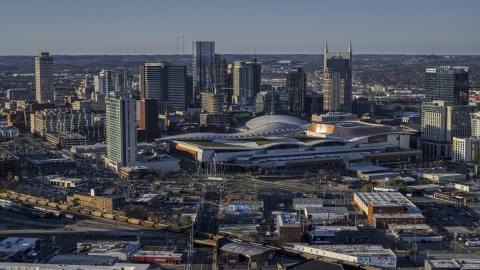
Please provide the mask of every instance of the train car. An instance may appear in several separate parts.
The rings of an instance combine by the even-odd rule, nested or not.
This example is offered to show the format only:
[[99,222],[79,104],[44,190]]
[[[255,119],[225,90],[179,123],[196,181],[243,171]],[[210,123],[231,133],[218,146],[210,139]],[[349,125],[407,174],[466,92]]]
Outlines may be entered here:
[[44,210],[49,213],[50,213],[50,216],[59,218],[62,217],[62,212],[60,210],[48,209],[48,208]]
[[0,199],[0,204],[7,205],[12,205],[12,201],[4,199]]
[[51,213],[44,211],[32,209],[30,210],[26,210],[25,215],[29,217],[36,218],[40,218],[44,219],[50,217],[50,215]]

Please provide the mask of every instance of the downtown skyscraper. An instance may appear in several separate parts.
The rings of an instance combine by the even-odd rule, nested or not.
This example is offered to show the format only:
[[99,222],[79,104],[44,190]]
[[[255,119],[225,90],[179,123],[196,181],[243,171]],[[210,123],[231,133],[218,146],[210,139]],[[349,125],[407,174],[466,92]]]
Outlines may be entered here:
[[425,78],[425,102],[431,102],[435,100],[440,100],[449,102],[453,105],[468,105],[469,85],[469,72],[468,67],[461,67],[439,66],[441,67],[429,68],[426,69]]
[[36,99],[38,103],[42,103],[50,101],[54,101],[54,86],[53,63],[53,58],[49,56],[49,52],[40,52],[38,56],[35,59],[35,65],[36,87]]
[[204,92],[208,88],[215,82],[215,42],[209,41],[196,41],[192,43],[193,47],[193,103],[200,103],[200,92]]
[[291,115],[298,116],[304,113],[306,100],[307,76],[305,72],[304,72],[302,68],[294,68],[287,74],[286,81],[286,91],[289,96],[290,109]]
[[326,42],[324,53],[324,82],[323,86],[324,102],[324,110],[328,112],[334,111],[351,112],[352,108],[352,72],[351,68],[352,64],[352,58],[351,43],[347,52],[329,52],[328,47]]
[[137,143],[136,124],[136,100],[131,97],[131,93],[125,92],[111,92],[107,94],[106,103],[106,115],[105,119],[106,123],[106,132],[107,150],[105,162],[107,166],[115,168],[118,172],[121,167],[136,165],[136,147]]
[[186,110],[186,103],[187,95],[186,91],[187,83],[187,70],[186,66],[176,66],[172,65],[168,62],[161,62],[157,63],[147,63],[143,66],[140,67],[139,86],[140,94],[141,98],[153,98],[160,102],[168,102],[173,106],[174,110]]

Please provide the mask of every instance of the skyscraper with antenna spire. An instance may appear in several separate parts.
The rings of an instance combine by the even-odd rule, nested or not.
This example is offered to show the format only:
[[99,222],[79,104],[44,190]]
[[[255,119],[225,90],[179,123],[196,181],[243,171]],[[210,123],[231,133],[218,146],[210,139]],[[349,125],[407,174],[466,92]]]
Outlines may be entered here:
[[325,42],[324,57],[324,82],[323,86],[324,102],[324,110],[328,112],[332,111],[351,112],[352,110],[352,72],[351,68],[352,62],[352,53],[351,40],[349,44],[348,52],[329,52],[327,41]]

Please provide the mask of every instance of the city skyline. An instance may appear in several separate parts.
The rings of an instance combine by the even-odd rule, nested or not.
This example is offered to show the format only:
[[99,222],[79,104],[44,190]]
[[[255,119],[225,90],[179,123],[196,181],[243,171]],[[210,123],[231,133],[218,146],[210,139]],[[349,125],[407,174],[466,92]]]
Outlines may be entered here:
[[0,3],[0,16],[6,21],[16,22],[4,28],[0,48],[0,55],[34,55],[41,51],[47,51],[54,55],[121,55],[184,54],[192,54],[192,41],[216,41],[216,53],[223,54],[282,54],[321,54],[326,38],[333,50],[346,51],[345,45],[351,40],[357,54],[416,54],[479,55],[480,49],[477,45],[480,41],[480,36],[474,34],[474,29],[480,24],[474,12],[480,8],[480,1],[462,1],[462,9],[454,2],[420,1],[384,2],[378,1],[356,2],[352,1],[334,2],[301,1],[295,5],[300,15],[292,16],[292,3],[287,1],[226,3],[218,1],[210,1],[206,4],[192,1],[170,2],[147,1],[139,3],[103,1],[90,5],[78,2],[59,5],[58,1],[24,1]]

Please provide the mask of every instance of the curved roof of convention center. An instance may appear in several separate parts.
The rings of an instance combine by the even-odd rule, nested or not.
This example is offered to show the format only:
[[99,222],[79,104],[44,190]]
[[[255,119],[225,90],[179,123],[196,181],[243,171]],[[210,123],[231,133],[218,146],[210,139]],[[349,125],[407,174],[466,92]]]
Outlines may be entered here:
[[304,120],[290,116],[274,115],[268,115],[264,116],[258,117],[247,122],[245,127],[242,131],[234,133],[191,133],[172,136],[158,139],[161,140],[198,140],[221,139],[234,139],[249,138],[269,136],[281,136],[303,134],[309,129],[310,123]]
[[249,129],[255,129],[263,126],[267,124],[276,123],[281,125],[290,126],[300,126],[309,125],[310,123],[304,120],[294,117],[282,115],[265,115],[267,116],[263,116],[255,118],[251,120],[246,123],[246,127]]

